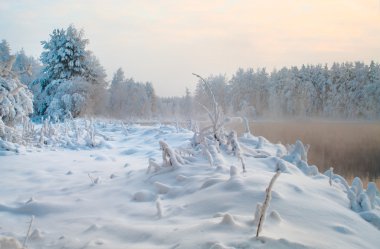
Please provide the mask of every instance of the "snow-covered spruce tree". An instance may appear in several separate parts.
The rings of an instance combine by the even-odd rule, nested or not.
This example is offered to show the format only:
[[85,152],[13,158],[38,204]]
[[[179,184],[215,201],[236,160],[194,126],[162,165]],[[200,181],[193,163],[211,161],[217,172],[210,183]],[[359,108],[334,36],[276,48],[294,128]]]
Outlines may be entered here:
[[90,51],[86,50],[86,46],[90,41],[84,38],[84,34],[83,30],[78,30],[71,24],[66,30],[60,29],[55,29],[51,35],[49,41],[42,41],[42,45],[45,50],[41,55],[41,60],[44,66],[42,76],[34,82],[35,98],[35,110],[38,115],[54,116],[58,118],[63,118],[70,115],[74,117],[83,114],[93,114],[98,111],[99,107],[94,99],[106,99],[98,96],[106,93],[105,89],[106,85],[105,79],[106,75],[104,70],[97,59]]
[[45,51],[41,55],[41,60],[44,66],[44,73],[46,73],[47,78],[52,80],[63,79],[68,79],[77,76],[82,76],[88,69],[88,65],[86,59],[89,53],[85,48],[89,41],[88,39],[84,39],[84,31],[82,30],[78,31],[72,24],[65,30],[56,28],[50,36],[50,40],[41,42]]
[[32,94],[19,80],[16,73],[12,71],[12,68],[15,56],[10,56],[8,61],[1,65],[0,66],[0,148],[11,150],[13,146],[10,146],[7,142],[21,143],[21,135],[13,128],[16,123],[21,121],[23,117],[27,116],[33,111],[32,104]]
[[8,42],[4,39],[0,42],[0,63],[3,63],[9,61],[10,57],[10,47]]

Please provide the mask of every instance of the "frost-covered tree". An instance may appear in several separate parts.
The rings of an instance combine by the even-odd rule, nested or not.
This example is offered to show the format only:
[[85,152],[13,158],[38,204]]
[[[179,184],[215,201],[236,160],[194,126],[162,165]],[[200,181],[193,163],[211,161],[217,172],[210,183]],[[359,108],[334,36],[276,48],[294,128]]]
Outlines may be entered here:
[[186,87],[185,94],[185,95],[182,102],[183,107],[182,110],[183,110],[185,115],[187,118],[188,119],[192,119],[193,117],[193,99],[191,95],[190,90],[187,88]]
[[120,67],[115,73],[113,77],[109,91],[109,112],[113,117],[120,118],[144,118],[148,119],[151,118],[153,114],[157,112],[157,99],[153,85],[149,82],[145,83],[137,82],[132,78],[128,79],[125,78],[124,72]]
[[379,95],[379,65],[373,62],[368,66],[361,62],[334,63],[330,68],[326,65],[304,65],[300,67],[282,68],[279,70],[274,70],[270,75],[266,74],[265,70],[240,69],[233,75],[229,85],[230,89],[227,99],[227,104],[233,107],[233,112],[239,114],[247,113],[245,109],[249,108],[259,115],[288,116],[315,116],[341,118],[380,118],[379,111],[380,102]]
[[40,72],[42,68],[39,62],[35,59],[26,55],[24,49],[23,49],[15,54],[16,58],[13,66],[13,70],[19,74],[19,80],[24,84],[28,86],[38,77]]
[[41,53],[41,60],[44,66],[43,70],[46,75],[46,78],[51,80],[64,79],[68,79],[77,76],[83,76],[88,70],[88,62],[87,58],[89,53],[86,49],[86,46],[89,42],[89,40],[84,38],[84,30],[78,30],[71,24],[66,30],[62,29],[55,29],[50,36],[50,40],[41,42],[45,51]]
[[110,96],[109,107],[114,117],[122,117],[123,115],[123,107],[125,104],[125,98],[127,98],[124,88],[125,81],[125,77],[124,72],[122,68],[119,68],[114,74],[113,78],[111,82],[111,86],[109,90],[110,94]]
[[230,82],[231,90],[230,89],[232,105],[234,112],[242,114],[244,116],[249,116],[251,117],[257,114],[262,115],[266,111],[268,104],[268,75],[265,68],[259,69],[255,72],[252,68],[246,70],[239,68],[232,78]]
[[155,115],[157,110],[157,96],[156,96],[154,88],[151,82],[146,82],[145,84],[145,88],[149,103],[150,103],[150,115]]
[[0,63],[5,62],[7,62],[9,60],[10,56],[10,47],[8,42],[4,39],[0,42]]
[[50,40],[41,42],[45,51],[41,55],[41,60],[44,66],[42,75],[32,86],[35,92],[35,109],[37,114],[54,116],[58,118],[63,118],[68,115],[75,116],[86,114],[94,115],[104,113],[106,104],[106,90],[107,84],[105,79],[106,75],[104,69],[100,64],[98,60],[86,47],[90,40],[84,38],[84,30],[77,30],[72,24],[65,30],[56,28],[50,36]]

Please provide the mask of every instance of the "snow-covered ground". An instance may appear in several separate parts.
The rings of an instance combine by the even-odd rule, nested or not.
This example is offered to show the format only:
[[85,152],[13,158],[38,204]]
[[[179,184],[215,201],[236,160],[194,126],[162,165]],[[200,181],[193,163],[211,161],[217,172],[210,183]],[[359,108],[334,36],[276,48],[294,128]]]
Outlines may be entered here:
[[[47,145],[19,148],[20,153],[6,152],[0,158],[0,248],[20,248],[25,239],[32,217],[34,217],[26,244],[30,248],[199,248],[380,248],[380,198],[360,189],[360,183],[348,190],[336,176],[330,187],[328,176],[315,172],[316,168],[311,167],[301,160],[303,155],[288,153],[284,146],[269,143],[265,139],[252,136],[243,137],[239,139],[247,171],[243,173],[240,161],[224,147],[219,151],[210,151],[214,163],[212,167],[201,149],[192,148],[190,144],[193,132],[170,126],[148,126],[130,125],[126,127],[116,122],[96,123],[95,148],[86,147],[90,143],[77,137],[76,142],[44,141]],[[256,240],[257,219],[255,215],[257,204],[264,201],[266,188],[280,164],[281,173],[272,190],[272,197],[260,238]],[[150,158],[153,165],[162,165],[163,159],[159,144],[160,139],[181,154],[178,165],[147,170]],[[349,199],[348,191],[354,194],[356,206]],[[77,126],[77,134],[84,127]],[[70,131],[66,131],[66,137],[70,137]]]

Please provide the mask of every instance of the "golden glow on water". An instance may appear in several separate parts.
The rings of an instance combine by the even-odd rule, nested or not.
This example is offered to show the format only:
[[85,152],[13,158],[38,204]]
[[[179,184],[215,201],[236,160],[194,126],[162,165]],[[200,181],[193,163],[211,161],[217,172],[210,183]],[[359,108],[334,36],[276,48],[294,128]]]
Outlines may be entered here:
[[[368,181],[375,181],[380,190],[380,123],[360,122],[334,122],[312,121],[279,121],[277,122],[255,122],[251,123],[251,132],[256,136],[263,136],[275,143],[281,141],[282,144],[293,144],[298,138],[305,144],[310,144],[310,149],[308,155],[308,163],[317,165],[321,173],[330,168],[334,166],[334,172],[344,176],[350,182],[355,176],[359,176],[366,186]],[[242,131],[242,125],[235,125],[235,129]]]

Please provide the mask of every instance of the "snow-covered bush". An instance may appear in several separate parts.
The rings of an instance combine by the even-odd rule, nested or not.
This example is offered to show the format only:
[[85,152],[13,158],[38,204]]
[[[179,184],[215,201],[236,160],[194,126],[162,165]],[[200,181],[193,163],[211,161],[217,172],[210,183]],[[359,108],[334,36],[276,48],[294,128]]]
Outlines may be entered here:
[[13,125],[16,121],[21,121],[22,117],[29,115],[32,111],[32,95],[30,91],[26,87],[22,86],[18,79],[0,77],[0,114],[1,120],[4,124],[9,125]]
[[74,117],[78,116],[86,110],[86,99],[87,99],[91,89],[91,84],[80,77],[77,77],[72,79],[66,80],[55,80],[50,83],[45,90],[43,94],[43,98],[46,102],[47,108],[45,112],[48,116],[61,118],[71,114]]
[[179,167],[185,163],[184,159],[177,153],[165,142],[161,140],[162,141],[159,141],[160,148],[162,151],[163,166],[170,166],[175,168]]
[[25,87],[21,83],[17,78],[5,77],[0,77],[0,139],[7,141],[20,143],[21,135],[12,127],[17,123],[22,121],[22,118],[27,116],[33,112],[32,95],[30,91]]
[[380,229],[380,217],[378,212],[376,212],[380,204],[379,200],[377,196],[378,190],[376,184],[373,182],[369,182],[366,190],[364,190],[362,181],[356,176],[353,181],[351,187],[343,177],[337,174],[334,174],[332,168],[323,173],[336,183],[342,184],[347,194],[347,197],[349,201],[350,208],[354,211],[360,214],[361,217],[375,226]]
[[288,146],[288,154],[282,157],[285,161],[292,163],[298,167],[305,175],[314,176],[318,174],[318,168],[314,165],[308,165],[307,160],[307,153],[310,147],[309,145],[304,146],[302,142],[298,139],[295,144],[290,146]]
[[350,189],[348,189],[347,194],[348,198],[350,201],[351,209],[357,212],[369,211],[375,207],[375,200],[377,189],[375,184],[373,183],[369,183],[366,191],[364,191],[362,182],[359,177],[355,177],[353,181]]

